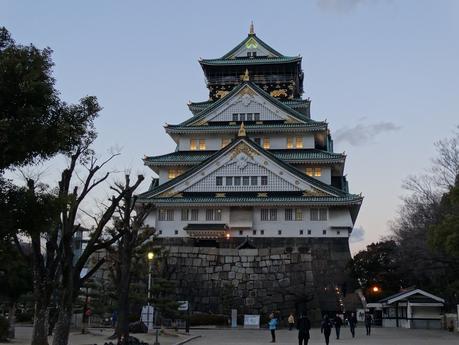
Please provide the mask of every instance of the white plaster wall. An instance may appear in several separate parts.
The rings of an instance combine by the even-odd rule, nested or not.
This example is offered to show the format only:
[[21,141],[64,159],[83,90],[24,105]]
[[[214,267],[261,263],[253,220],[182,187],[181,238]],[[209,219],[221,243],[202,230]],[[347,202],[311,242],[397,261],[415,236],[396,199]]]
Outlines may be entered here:
[[[285,221],[285,208],[277,208],[277,221],[261,221],[260,208],[255,206],[253,209],[252,229],[244,230],[241,236],[240,230],[234,230],[230,231],[231,237],[329,237],[348,237],[348,232],[343,230],[338,234],[336,230],[331,230],[329,226],[349,226],[343,214],[350,213],[346,210],[329,209],[328,221],[310,221],[310,212],[309,208],[303,208],[303,221]],[[158,230],[162,230],[160,237],[188,237],[187,232],[182,229],[189,223],[224,223],[230,225],[230,207],[221,207],[222,211],[222,221],[205,221],[207,207],[199,207],[199,217],[197,221],[181,221],[181,209],[174,210],[174,221],[157,221],[156,210],[147,219],[145,223],[148,225],[153,226]],[[282,230],[282,234],[278,235],[278,230]],[[265,230],[262,236],[260,230]],[[303,230],[303,235],[300,235],[300,230]],[[178,230],[178,235],[175,234],[175,230]],[[253,234],[253,230],[256,230],[256,235]],[[323,234],[323,230],[326,230],[326,235]],[[308,230],[311,230],[311,234],[308,234]]]

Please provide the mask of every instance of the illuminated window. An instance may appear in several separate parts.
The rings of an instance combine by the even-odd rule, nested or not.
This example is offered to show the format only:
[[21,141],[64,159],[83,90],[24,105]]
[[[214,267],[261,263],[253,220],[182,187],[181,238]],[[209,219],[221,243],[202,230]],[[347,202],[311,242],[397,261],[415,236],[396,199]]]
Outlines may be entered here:
[[291,137],[288,137],[287,140],[287,147],[288,149],[292,149],[293,147],[293,141]]
[[301,137],[297,137],[296,140],[296,148],[303,148],[303,138]]
[[190,139],[190,150],[197,150],[197,146],[196,139]]
[[295,221],[302,221],[303,219],[303,214],[302,209],[297,208],[296,210],[295,208]]
[[265,149],[269,149],[270,147],[270,138],[263,138],[263,148]]
[[199,150],[206,150],[206,143],[205,139],[199,139]]
[[171,179],[175,178],[183,173],[184,172],[180,169],[169,169],[168,172],[168,178]]
[[319,177],[321,176],[321,168],[319,167],[307,167],[306,169],[306,173],[308,176],[312,176]]
[[221,147],[223,148],[228,145],[231,141],[231,139],[229,138],[222,138],[221,141]]

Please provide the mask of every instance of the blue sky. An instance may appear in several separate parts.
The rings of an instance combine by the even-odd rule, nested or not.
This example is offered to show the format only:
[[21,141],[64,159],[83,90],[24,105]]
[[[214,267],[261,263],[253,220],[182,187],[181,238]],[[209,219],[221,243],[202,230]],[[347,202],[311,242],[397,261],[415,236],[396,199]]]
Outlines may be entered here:
[[198,59],[220,57],[245,37],[252,19],[259,37],[286,55],[302,54],[305,77],[305,97],[312,98],[312,118],[319,120],[327,119],[335,139],[335,151],[345,151],[348,156],[346,170],[352,192],[364,194],[365,198],[357,223],[360,235],[353,240],[352,247],[356,250],[389,233],[388,221],[393,219],[400,201],[402,180],[410,174],[419,173],[429,166],[434,153],[433,142],[450,135],[459,121],[459,0],[395,0],[223,1],[91,1],[81,0],[73,2],[0,0],[0,25],[6,26],[18,42],[54,49],[55,76],[63,98],[71,103],[86,95],[96,95],[104,109],[97,123],[99,134],[95,149],[102,154],[112,147],[122,148],[122,154],[116,161],[117,168],[153,176],[140,160],[145,155],[162,154],[174,150],[173,141],[164,133],[163,123],[178,123],[190,116],[186,104],[188,100],[199,101],[207,99],[207,92]]

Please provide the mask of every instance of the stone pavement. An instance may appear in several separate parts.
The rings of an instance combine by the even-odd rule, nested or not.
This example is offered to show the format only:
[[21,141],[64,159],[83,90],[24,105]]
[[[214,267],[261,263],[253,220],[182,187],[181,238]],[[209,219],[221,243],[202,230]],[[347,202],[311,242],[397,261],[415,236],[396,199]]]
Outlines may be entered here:
[[[341,328],[342,335],[340,340],[336,340],[333,332],[330,338],[330,345],[338,344],[343,345],[355,344],[366,345],[454,345],[459,345],[459,333],[454,334],[441,330],[419,330],[376,328],[372,330],[373,334],[369,337],[365,335],[365,330],[361,327],[356,329],[356,338],[352,338],[348,328]],[[270,343],[271,338],[268,330],[263,329],[257,330],[248,330],[241,329],[237,330],[193,330],[202,336],[188,343],[190,345],[265,345]],[[297,331],[279,330],[277,333],[277,344],[282,345],[298,344],[297,335]],[[321,345],[326,344],[319,328],[311,330],[311,338],[308,345]]]
[[[91,328],[89,334],[82,334],[79,332],[71,332],[69,340],[69,345],[94,345],[92,344],[102,345],[106,342],[108,342],[107,337],[113,334],[113,329],[107,329]],[[16,326],[16,338],[9,342],[9,344],[16,345],[29,345],[30,343],[32,332],[32,327]],[[187,339],[193,335],[197,335],[199,331],[195,331],[189,336],[182,335],[174,336],[160,336],[159,339],[161,345],[173,345]],[[150,344],[153,344],[155,340],[155,336],[152,334],[131,334],[134,336]],[[49,340],[50,345],[52,341],[52,337],[51,336]]]

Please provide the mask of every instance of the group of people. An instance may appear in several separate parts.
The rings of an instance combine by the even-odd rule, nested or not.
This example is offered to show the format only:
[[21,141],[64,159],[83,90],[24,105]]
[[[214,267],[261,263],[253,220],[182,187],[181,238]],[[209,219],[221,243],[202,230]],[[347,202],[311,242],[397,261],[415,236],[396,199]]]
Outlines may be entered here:
[[[329,345],[330,336],[333,328],[335,327],[336,339],[340,338],[341,327],[344,325],[344,321],[340,315],[336,314],[335,317],[331,318],[327,315],[324,316],[321,322],[321,332],[324,336],[326,345]],[[299,345],[307,345],[310,337],[310,332],[311,325],[310,321],[305,314],[301,314],[296,322],[296,327],[298,331],[298,335]],[[268,324],[272,339],[271,342],[276,343],[276,330],[278,326],[278,319],[274,313],[272,313]],[[355,330],[357,323],[357,318],[353,312],[348,319],[345,320],[349,327],[352,337],[355,338]],[[366,334],[368,337],[371,333],[372,318],[371,314],[365,314],[365,320]],[[292,312],[288,318],[289,330],[292,330],[295,326],[295,318]]]

